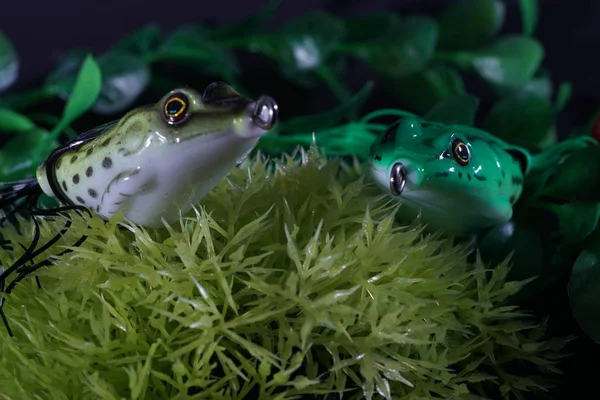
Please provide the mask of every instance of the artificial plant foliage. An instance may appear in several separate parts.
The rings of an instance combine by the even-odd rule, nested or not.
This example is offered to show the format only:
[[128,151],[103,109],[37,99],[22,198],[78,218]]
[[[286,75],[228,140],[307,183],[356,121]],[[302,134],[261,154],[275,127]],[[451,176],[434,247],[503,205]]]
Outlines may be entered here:
[[[266,135],[258,147],[272,154],[287,151],[299,144],[309,146],[314,140],[331,155],[352,155],[364,158],[375,135],[385,129],[387,122],[375,122],[360,112],[369,106],[373,85],[367,85],[355,94],[346,86],[344,75],[347,62],[359,60],[373,71],[365,80],[377,79],[390,96],[387,113],[394,117],[415,113],[437,121],[477,125],[508,141],[536,151],[552,146],[558,139],[554,122],[569,100],[571,89],[568,82],[553,82],[551,74],[542,67],[545,50],[534,34],[538,16],[538,0],[520,0],[522,32],[506,32],[504,26],[506,14],[502,3],[496,0],[463,0],[456,2],[440,15],[401,15],[395,12],[377,11],[364,15],[342,18],[321,11],[302,15],[273,27],[266,28],[280,2],[272,1],[264,8],[240,20],[217,26],[198,23],[181,26],[168,33],[153,25],[145,26],[87,62],[87,49],[72,49],[39,86],[18,92],[11,89],[18,76],[19,59],[17,50],[6,36],[0,33],[0,176],[3,181],[32,175],[49,150],[59,143],[95,126],[81,125],[74,129],[80,117],[114,119],[136,104],[141,96],[152,89],[169,90],[188,83],[175,76],[162,76],[160,66],[186,66],[204,78],[226,80],[245,95],[257,95],[244,84],[255,77],[242,68],[237,56],[241,52],[253,52],[270,61],[281,76],[305,91],[324,85],[337,97],[340,105],[313,115],[300,115],[294,110],[285,110],[286,117],[276,130],[277,136]],[[581,243],[574,243],[568,233],[593,231],[595,205],[586,203],[599,201],[592,190],[597,179],[600,156],[597,150],[575,152],[558,166],[525,182],[525,194],[516,206],[515,218],[510,222],[517,228],[498,227],[481,238],[498,262],[513,252],[511,263],[519,278],[543,276],[527,286],[530,296],[539,293],[531,287],[541,288],[570,274],[576,259],[584,250]],[[587,307],[588,311],[576,315],[595,315],[599,302],[576,298],[582,291],[573,291],[571,297],[578,310]],[[600,120],[597,115],[571,135],[592,135],[600,140]],[[34,110],[57,100],[76,112],[59,115]],[[492,90],[492,98],[473,90],[466,78],[473,75]],[[552,217],[563,221],[558,231],[539,222],[548,215],[529,217],[548,210]],[[515,243],[534,243],[536,247],[532,251]],[[544,254],[543,261],[531,259],[539,250]],[[557,208],[547,199],[567,203]],[[598,341],[600,335],[585,330]],[[491,102],[489,110],[479,104]],[[127,88],[120,87],[118,82],[127,82]]]
[[584,249],[577,258],[573,267],[573,271],[569,284],[569,295],[574,317],[585,332],[587,332],[598,344],[600,341],[600,313],[597,306],[597,288],[600,281],[600,229],[596,228],[595,231],[586,241]]
[[[550,78],[541,71],[540,66],[544,53],[543,47],[531,34],[536,23],[537,4],[535,0],[521,0],[525,34],[503,33],[505,15],[504,6],[497,0],[466,0],[457,2],[440,15],[399,15],[393,12],[375,11],[369,14],[342,18],[320,11],[300,15],[274,28],[265,27],[280,2],[272,1],[254,14],[235,22],[218,26],[197,23],[181,26],[168,33],[153,25],[145,26],[117,43],[105,53],[95,55],[103,74],[102,94],[97,100],[92,111],[104,115],[122,113],[150,86],[164,86],[162,77],[156,74],[156,66],[161,64],[184,65],[205,75],[226,80],[245,94],[249,94],[242,82],[245,76],[236,55],[239,50],[258,53],[276,63],[281,75],[292,83],[305,88],[316,88],[318,83],[323,83],[344,103],[352,95],[342,79],[348,59],[362,60],[380,76],[397,106],[421,114],[449,96],[470,94],[463,78],[464,74],[474,73],[497,92],[495,101],[501,102],[523,89],[541,84],[546,90],[534,92],[546,106],[551,103],[552,89]],[[0,97],[0,107],[26,112],[33,105],[56,96],[66,99],[78,68],[88,52],[84,49],[73,49],[58,65],[41,87]],[[541,115],[539,126],[551,125],[553,120],[551,115]],[[502,137],[507,130],[491,125],[490,130]],[[540,145],[538,130],[531,133],[533,145]],[[169,81],[170,86],[184,84],[176,81]],[[120,84],[125,80],[129,81],[125,90]],[[542,143],[555,139],[544,136]],[[7,58],[14,53],[6,49]],[[351,113],[347,117],[357,118],[357,114]]]
[[0,91],[4,90],[13,84],[17,77],[19,64],[19,59],[14,47],[7,37],[0,31]]
[[50,152],[59,145],[59,136],[64,132],[73,131],[68,129],[69,125],[80,117],[91,108],[100,94],[102,81],[102,74],[98,65],[92,56],[88,54],[79,68],[61,117],[53,120],[54,126],[50,132],[32,123],[28,118],[9,109],[0,109],[0,117],[5,116],[4,122],[0,124],[0,129],[11,130],[19,133],[3,145],[0,161],[0,174],[3,180],[15,180],[33,173],[39,164],[44,161]]
[[[460,2],[454,7],[450,8],[440,16],[439,20],[440,32],[440,37],[439,44],[442,49],[461,49],[477,47],[483,44],[489,39],[497,35],[504,22],[506,12],[504,2],[497,0],[470,0]],[[467,20],[472,22],[465,24]]]
[[[123,399],[240,398],[281,399],[304,395],[343,394],[344,398],[445,398],[472,399],[481,396],[505,398],[547,388],[565,340],[544,338],[544,325],[537,325],[525,312],[505,303],[524,283],[507,281],[508,263],[495,266],[468,262],[466,249],[436,235],[424,234],[418,223],[405,227],[394,222],[393,211],[397,208],[364,179],[359,164],[325,159],[314,150],[270,160],[257,156],[235,169],[187,216],[165,229],[149,230],[113,218],[110,222],[73,215],[73,226],[57,248],[73,242],[84,233],[89,240],[39,273],[43,289],[38,289],[33,278],[23,281],[7,298],[5,310],[14,329],[14,338],[0,331],[0,395],[11,398],[27,395],[42,399]],[[22,219],[20,232],[8,226],[2,232],[15,248],[32,237],[33,222]],[[62,220],[41,220],[42,237],[48,239],[62,226]],[[3,265],[15,260],[20,250],[0,254]]]

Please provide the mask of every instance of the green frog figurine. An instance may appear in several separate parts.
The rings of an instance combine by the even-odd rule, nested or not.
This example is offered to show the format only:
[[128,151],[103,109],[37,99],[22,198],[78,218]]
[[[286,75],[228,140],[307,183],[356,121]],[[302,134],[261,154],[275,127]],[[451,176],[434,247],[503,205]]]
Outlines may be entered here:
[[523,147],[511,145],[486,132],[469,126],[449,125],[425,121],[415,117],[406,116],[393,124],[370,146],[369,169],[374,180],[394,197],[402,201],[400,213],[413,218],[417,216],[431,229],[441,229],[450,235],[465,236],[510,220],[513,215],[513,207],[523,193],[524,184],[529,175],[557,166],[565,155],[571,150],[597,144],[595,140],[588,136],[571,139],[559,143],[538,154],[533,154]]

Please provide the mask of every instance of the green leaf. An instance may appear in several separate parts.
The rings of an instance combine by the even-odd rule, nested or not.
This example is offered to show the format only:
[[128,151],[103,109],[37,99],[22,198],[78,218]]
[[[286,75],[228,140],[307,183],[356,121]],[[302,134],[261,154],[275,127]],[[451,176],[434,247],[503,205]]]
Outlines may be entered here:
[[476,112],[479,104],[479,100],[473,96],[469,95],[453,95],[448,97],[447,97],[437,104],[424,115],[425,119],[449,124],[473,125],[475,120]]
[[59,145],[56,140],[52,140],[47,131],[38,128],[33,129],[21,132],[5,144],[0,151],[0,179],[6,181],[21,179],[34,173],[38,166],[45,158],[42,154],[48,148],[52,149]]
[[582,251],[574,263],[568,287],[570,303],[573,315],[578,324],[584,332],[596,342],[600,344],[600,303],[599,299],[600,287],[600,251],[596,242],[595,244]]
[[99,114],[112,114],[123,111],[130,107],[147,86],[150,80],[150,69],[144,60],[139,56],[132,53],[121,51],[111,51],[101,56],[98,60],[98,64],[101,70],[103,79],[100,96],[94,104],[93,111]]
[[4,90],[13,84],[17,78],[19,66],[19,59],[15,50],[12,44],[4,34],[0,30],[0,91]]
[[358,111],[366,101],[374,88],[373,82],[368,82],[363,88],[345,103],[329,111],[318,114],[314,114],[307,116],[295,117],[281,123],[280,130],[287,133],[297,133],[301,132],[305,133],[325,129],[336,125],[352,113]]
[[463,52],[451,57],[444,57],[453,61],[462,66],[469,66],[493,87],[497,86],[502,88],[515,90],[520,88],[532,79],[539,67],[544,56],[544,49],[538,41],[532,38],[521,36],[508,36],[499,39],[480,51],[472,53]]
[[535,202],[539,199],[546,184],[553,172],[551,169],[545,170],[533,173],[530,173],[525,181],[523,191],[519,200],[516,205],[517,208],[523,207],[527,207],[535,204]]
[[451,7],[438,18],[440,33],[439,49],[468,49],[480,46],[499,32],[505,20],[506,8],[503,2],[498,0],[467,0],[459,2],[456,6]]
[[[140,95],[150,82],[150,69],[144,59],[133,53],[120,50],[114,50],[99,56],[97,64],[101,71],[102,79],[101,92],[92,109],[99,114],[113,114],[127,109]],[[46,85],[56,91],[63,100],[67,100],[74,86],[78,71],[88,53],[81,50],[76,50],[67,54],[56,69],[46,80]]]
[[25,116],[12,110],[4,108],[0,108],[0,132],[9,132],[26,131],[35,128],[36,125],[28,118]]
[[320,11],[316,11],[299,16],[292,20],[280,31],[258,37],[254,44],[265,54],[279,63],[298,71],[310,71],[326,63],[328,59],[341,41],[345,33],[344,25],[341,20],[330,14]]
[[94,59],[92,55],[87,55],[79,72],[75,84],[64,109],[60,125],[68,125],[90,109],[98,97],[100,93],[102,82],[102,73],[100,68]]
[[510,95],[498,101],[491,109],[482,125],[483,129],[513,144],[531,148],[539,145],[546,137],[551,127],[553,119],[553,111],[549,100],[524,92]]
[[89,52],[83,49],[76,49],[68,52],[62,57],[56,67],[46,78],[44,83],[45,87],[52,92],[57,92],[60,98],[66,101],[75,83],[76,77],[78,72]]
[[244,39],[251,35],[255,34],[260,31],[266,22],[273,14],[279,5],[280,0],[270,0],[267,5],[254,14],[249,15],[234,22],[218,26],[214,28],[209,32],[207,34],[210,39],[216,41],[223,41],[227,42],[229,40]]
[[562,200],[579,202],[600,201],[600,146],[591,147],[573,150],[563,162],[557,165],[542,191],[543,195]]
[[176,62],[194,67],[200,71],[213,75],[223,77],[227,80],[231,80],[240,74],[240,68],[234,56],[228,51],[218,46],[207,38],[205,30],[201,26],[195,25],[185,25],[175,31],[165,39],[157,51],[153,55],[151,61],[163,61]]
[[538,4],[538,0],[519,0],[519,5],[521,10],[521,14],[523,29],[524,34],[528,36],[532,36],[535,30],[537,23],[539,15]]
[[36,156],[41,152],[48,153],[52,150],[48,141],[50,140],[54,141],[63,130],[74,121],[91,108],[99,96],[102,84],[102,74],[99,66],[91,55],[87,55],[79,71],[73,88],[66,103],[60,122],[54,128],[44,141],[44,146],[40,146],[39,151]]
[[554,108],[554,112],[557,114],[561,112],[566,106],[572,94],[572,86],[569,82],[565,82],[560,85],[556,96]]
[[388,28],[385,35],[378,35],[368,41],[346,44],[343,48],[355,55],[364,58],[376,69],[390,77],[397,78],[402,78],[422,71],[432,58],[435,51],[438,39],[438,28],[437,23],[434,19],[424,16],[411,16],[404,19],[401,24],[396,24]]
[[482,237],[478,247],[482,259],[491,264],[498,264],[505,260],[514,251],[511,261],[513,265],[511,269],[509,280],[524,280],[529,279],[541,274],[544,266],[544,255],[543,242],[540,235],[531,224],[521,220],[512,220],[496,226],[491,229]]
[[[552,89],[553,85],[549,75],[545,73],[536,76],[524,85],[519,91],[529,93],[536,96],[550,100],[552,95]],[[512,94],[515,92],[510,90],[506,91],[501,90],[498,94],[505,95]]]
[[392,35],[394,30],[402,23],[400,18],[396,13],[384,10],[368,13],[370,14],[361,14],[345,19],[346,33],[343,42],[351,46],[361,43],[372,42],[381,38],[385,41]]
[[565,241],[571,243],[580,243],[589,236],[593,232],[597,225],[600,217],[600,202],[592,202],[590,203],[577,203],[565,204],[557,206],[560,231]]
[[428,68],[421,72],[409,77],[401,78],[394,78],[384,75],[384,78],[387,83],[386,88],[393,97],[400,101],[401,105],[408,110],[422,115],[448,96],[465,94],[465,87],[461,76],[456,70],[450,67],[442,66],[437,66]]
[[160,42],[161,36],[161,30],[159,26],[155,25],[146,25],[136,31],[132,34],[127,36],[117,43],[113,48],[113,50],[119,50],[136,54],[143,56],[150,56],[157,48]]

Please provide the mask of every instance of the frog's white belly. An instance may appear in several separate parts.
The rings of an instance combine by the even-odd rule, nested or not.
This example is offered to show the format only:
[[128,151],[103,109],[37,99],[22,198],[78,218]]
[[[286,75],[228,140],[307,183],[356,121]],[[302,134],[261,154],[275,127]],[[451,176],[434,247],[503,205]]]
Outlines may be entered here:
[[95,212],[108,218],[121,209],[127,219],[138,224],[151,227],[163,226],[161,218],[169,222],[175,221],[194,206],[236,165],[237,161],[252,150],[259,138],[242,138],[232,132],[208,139],[202,138],[191,139],[177,144],[165,143],[151,143],[140,152],[129,156],[118,155],[114,160],[114,167],[102,170],[102,175],[96,177],[98,186],[105,189],[97,198],[97,202],[91,205]]

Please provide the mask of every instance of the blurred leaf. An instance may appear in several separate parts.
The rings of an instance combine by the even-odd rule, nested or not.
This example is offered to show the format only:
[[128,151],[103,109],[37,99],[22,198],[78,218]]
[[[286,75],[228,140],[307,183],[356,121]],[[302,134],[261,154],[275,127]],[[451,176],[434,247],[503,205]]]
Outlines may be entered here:
[[438,28],[437,23],[433,18],[422,16],[411,16],[406,18],[399,24],[395,24],[384,29],[381,35],[375,35],[370,40],[346,44],[343,48],[357,56],[365,59],[376,69],[390,77],[403,78],[421,71],[429,63],[435,51],[438,39]]
[[[147,86],[150,80],[150,69],[146,62],[139,56],[129,52],[118,50],[114,50],[100,56],[97,61],[103,79],[102,83],[101,94],[94,104],[93,111],[100,114],[112,114],[125,110],[134,102]],[[78,71],[88,53],[82,50],[76,50],[67,54],[61,61],[59,65],[46,80],[46,85],[58,91],[59,95],[63,100],[67,100],[74,86]]]
[[161,30],[159,26],[155,25],[146,25],[119,41],[113,48],[113,50],[119,50],[129,52],[143,56],[147,56],[153,53],[157,48],[161,39]]
[[558,134],[556,129],[556,125],[557,124],[553,123],[547,133],[545,137],[538,143],[537,148],[538,150],[542,151],[549,148],[554,145],[558,143]]
[[402,22],[397,14],[386,10],[382,11],[375,11],[368,14],[360,14],[349,18],[345,20],[346,32],[343,42],[355,45],[358,43],[374,41],[381,37],[384,40],[389,40],[389,38]]
[[479,104],[479,100],[473,96],[469,95],[453,95],[444,99],[425,114],[425,119],[450,124],[473,125],[475,120],[476,112]]
[[150,69],[146,63],[141,57],[131,53],[120,51],[112,51],[101,56],[98,61],[102,74],[103,81],[100,95],[94,104],[93,111],[102,114],[111,114],[123,111],[130,107],[133,103],[144,90],[150,81]]
[[[56,115],[48,113],[34,113],[29,115],[30,119],[36,123],[40,127],[48,126],[49,127],[53,127],[60,122],[60,117]],[[70,126],[65,126],[64,131],[67,137],[71,139],[77,136],[77,132]]]
[[387,83],[386,88],[390,94],[401,102],[402,106],[413,112],[421,114],[426,112],[441,101],[449,96],[465,94],[464,84],[461,76],[456,70],[450,67],[442,66],[437,66],[428,68],[417,74],[404,78],[393,78],[385,75],[385,78]]
[[320,11],[316,11],[299,16],[292,20],[280,31],[266,35],[262,35],[256,39],[255,45],[264,53],[279,63],[298,71],[307,71],[312,70],[324,64],[340,42],[345,34],[344,25],[336,16]]
[[542,239],[537,231],[531,225],[524,221],[516,221],[512,220],[496,226],[489,230],[483,237],[478,247],[482,257],[487,263],[498,264],[505,260],[514,251],[511,261],[513,265],[510,272],[509,280],[524,280],[529,279],[541,274],[544,266],[544,252]]
[[19,66],[19,58],[12,44],[4,34],[0,30],[0,91],[4,90],[13,84],[17,78]]
[[318,114],[314,114],[307,116],[302,116],[289,119],[281,123],[280,130],[287,133],[311,133],[317,130],[325,129],[333,126],[337,124],[354,112],[358,111],[367,100],[373,89],[374,85],[372,82],[368,82],[363,88],[345,103],[329,111]]
[[521,14],[523,29],[524,34],[528,36],[532,36],[535,30],[537,24],[539,12],[538,9],[538,4],[537,0],[519,0],[519,5],[521,10]]
[[553,120],[553,116],[552,107],[549,100],[527,93],[515,93],[500,100],[493,106],[483,124],[483,129],[513,144],[519,145],[530,148],[538,145],[545,139]]
[[451,7],[438,18],[440,33],[440,40],[439,47],[442,49],[469,49],[482,45],[488,40],[499,32],[504,22],[506,11],[504,3],[498,0],[465,0]]
[[443,54],[439,58],[451,61],[464,68],[472,68],[486,81],[493,87],[499,87],[504,90],[509,89],[514,90],[519,89],[530,81],[538,69],[544,56],[544,50],[540,43],[535,39],[523,36],[507,36],[499,39],[490,45],[476,52],[462,52]]
[[27,131],[21,132],[5,144],[0,151],[0,179],[6,181],[21,179],[26,176],[33,174],[38,166],[45,158],[41,155],[48,145],[51,150],[58,146],[57,141],[51,139],[47,131],[39,128],[35,128]]
[[83,49],[77,49],[68,52],[62,57],[54,70],[46,77],[45,84],[50,90],[58,93],[58,94],[63,100],[67,99],[75,82],[77,73],[89,52]]
[[212,29],[208,34],[211,40],[220,41],[230,39],[244,39],[251,35],[255,34],[260,31],[266,22],[272,15],[279,5],[280,0],[270,0],[266,6],[258,10],[258,12],[247,16],[237,21],[227,24],[223,24]]
[[572,91],[572,86],[569,82],[565,82],[560,85],[556,96],[554,108],[554,112],[557,114],[561,112],[565,107],[571,97]]
[[552,82],[550,78],[547,74],[543,74],[533,78],[528,82],[524,85],[520,91],[525,93],[529,93],[536,96],[550,100],[552,95]]
[[549,169],[534,173],[530,173],[525,181],[523,191],[519,200],[516,205],[518,207],[527,207],[535,204],[541,195],[544,188],[553,171],[552,169]]
[[581,202],[600,201],[600,146],[591,147],[573,150],[566,159],[566,160],[557,166],[548,180],[542,192],[544,195],[567,201]]
[[69,125],[90,109],[97,99],[100,93],[102,84],[102,73],[98,65],[92,55],[88,54],[79,70],[75,83],[66,103],[60,122],[54,127],[50,134],[42,138],[42,142],[34,154],[35,158],[41,157],[41,154],[47,154],[51,152],[53,148],[49,142],[50,141],[54,142],[60,133]]
[[595,342],[600,343],[600,251],[597,243],[582,251],[576,261],[573,267],[568,287],[569,296],[572,312],[578,324],[585,333],[592,338]]
[[600,217],[600,202],[591,202],[587,203],[576,203],[564,204],[557,206],[560,229],[562,236],[566,242],[575,243],[580,243],[589,235],[593,232],[597,225]]
[[77,79],[64,109],[60,125],[67,125],[74,121],[91,108],[100,93],[100,89],[102,85],[102,72],[92,55],[87,55],[77,75]]
[[234,77],[238,76],[240,72],[240,68],[234,56],[228,51],[220,47],[208,40],[205,30],[201,27],[196,25],[186,25],[176,30],[163,41],[159,48],[152,56],[152,61],[166,61],[182,63],[193,66],[197,69],[213,75],[224,77],[226,80],[230,80]]
[[35,128],[35,124],[31,120],[25,116],[12,110],[4,108],[0,108],[0,132],[9,132],[26,131]]
[[94,59],[92,55],[87,55],[78,73],[74,86],[64,109],[61,121],[60,126],[68,125],[90,109],[99,96],[102,82],[102,73],[100,68]]

